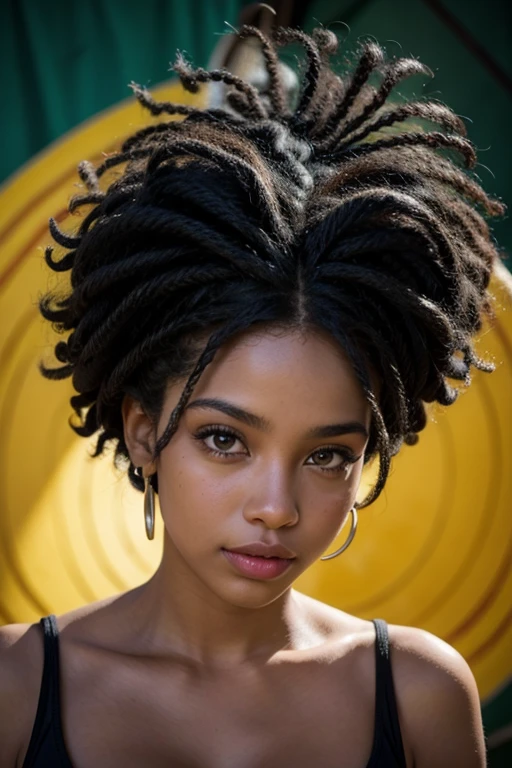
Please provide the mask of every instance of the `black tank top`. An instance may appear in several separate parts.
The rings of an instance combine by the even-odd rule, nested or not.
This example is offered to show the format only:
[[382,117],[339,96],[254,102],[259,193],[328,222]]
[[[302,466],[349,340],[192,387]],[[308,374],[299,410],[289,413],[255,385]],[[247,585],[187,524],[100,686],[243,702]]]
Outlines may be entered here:
[[[44,662],[41,687],[36,717],[27,753],[22,768],[73,768],[72,764],[67,752],[63,736],[60,709],[59,682],[59,651],[58,630],[55,616],[51,615],[41,619],[44,637]],[[372,621],[376,632],[376,693],[374,738],[372,752],[366,768],[407,768],[401,736],[392,675],[387,625],[384,620],[376,619]]]

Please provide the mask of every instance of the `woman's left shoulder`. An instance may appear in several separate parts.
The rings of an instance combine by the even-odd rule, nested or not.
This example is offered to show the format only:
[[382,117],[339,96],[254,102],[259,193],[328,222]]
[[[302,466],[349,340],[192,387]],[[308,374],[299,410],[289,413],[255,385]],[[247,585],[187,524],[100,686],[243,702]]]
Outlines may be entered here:
[[485,748],[478,689],[474,677],[468,664],[460,653],[440,638],[422,629],[389,624],[389,636],[394,683],[399,709],[401,722],[406,729],[415,754],[417,768],[431,765],[469,768],[485,766]]
[[[393,666],[394,672],[409,677],[412,673],[417,685],[423,681],[428,687],[457,688],[468,686],[472,691],[476,686],[470,667],[460,653],[445,641],[433,634],[425,630],[417,628],[390,624],[388,628],[390,646],[392,650]],[[395,670],[396,665],[400,668]]]

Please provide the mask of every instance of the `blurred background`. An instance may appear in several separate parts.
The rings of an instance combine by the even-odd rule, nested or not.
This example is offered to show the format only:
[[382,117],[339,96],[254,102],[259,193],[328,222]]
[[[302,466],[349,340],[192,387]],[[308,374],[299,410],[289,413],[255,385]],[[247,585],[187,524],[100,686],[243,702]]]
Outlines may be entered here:
[[[85,442],[76,438],[68,427],[70,385],[42,380],[36,362],[49,356],[54,339],[38,318],[37,298],[55,284],[43,265],[42,249],[49,241],[47,221],[51,214],[68,230],[78,223],[66,214],[67,201],[77,190],[76,164],[83,159],[98,161],[137,128],[152,121],[131,96],[130,81],[149,87],[157,98],[206,104],[213,93],[185,94],[168,71],[177,48],[198,66],[224,64],[247,75],[255,56],[234,51],[227,34],[242,22],[299,26],[309,31],[319,23],[335,31],[342,42],[339,69],[348,67],[359,42],[372,36],[392,55],[413,55],[430,66],[433,79],[415,79],[398,87],[395,98],[411,95],[441,99],[466,119],[469,136],[480,151],[476,173],[487,191],[508,203],[512,184],[512,155],[508,143],[512,114],[512,4],[506,0],[276,0],[266,7],[230,0],[1,0],[0,39],[3,115],[0,127],[0,474],[0,623],[38,620],[40,616],[66,610],[135,585],[149,576],[159,560],[162,531],[151,544],[144,537],[142,501],[107,459],[91,462]],[[446,413],[436,408],[418,447],[402,450],[382,499],[361,514],[360,532],[342,561],[313,567],[298,587],[351,613],[424,627],[456,646],[471,664],[479,686],[492,768],[512,766],[512,296],[505,273],[494,283],[496,323],[483,331],[478,350],[498,364],[493,376],[477,375],[470,390]],[[509,268],[512,249],[512,224],[508,216],[492,226]],[[283,53],[290,70],[300,70],[300,53],[291,47]]]

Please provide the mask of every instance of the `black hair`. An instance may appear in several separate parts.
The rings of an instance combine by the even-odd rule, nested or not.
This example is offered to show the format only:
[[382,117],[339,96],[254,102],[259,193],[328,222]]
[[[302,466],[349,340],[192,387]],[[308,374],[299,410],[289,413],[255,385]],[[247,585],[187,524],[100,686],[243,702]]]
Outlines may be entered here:
[[[426,423],[425,402],[453,403],[459,390],[447,380],[469,383],[471,368],[493,369],[473,352],[472,338],[491,309],[488,284],[497,253],[483,216],[502,214],[503,205],[487,196],[471,172],[477,158],[462,121],[447,107],[435,101],[389,102],[390,91],[408,76],[430,72],[412,57],[388,60],[375,42],[364,44],[352,73],[344,77],[337,76],[329,63],[338,46],[335,34],[320,28],[310,37],[298,30],[279,29],[270,37],[247,25],[237,34],[258,37],[268,76],[265,94],[227,71],[194,69],[179,56],[174,68],[186,89],[196,91],[200,84],[218,80],[228,86],[226,109],[201,109],[154,100],[146,89],[133,85],[136,97],[154,115],[185,116],[145,127],[126,140],[119,151],[96,168],[84,161],[78,170],[88,192],[71,200],[70,211],[92,204],[74,236],[63,233],[52,219],[49,227],[56,242],[70,251],[57,262],[48,247],[45,260],[55,272],[71,270],[71,291],[65,296],[46,295],[39,304],[44,317],[69,336],[54,347],[60,368],[42,366],[43,375],[56,380],[72,376],[76,433],[88,437],[100,430],[95,456],[112,440],[116,459],[128,460],[131,484],[142,490],[142,480],[129,460],[120,407],[127,392],[140,401],[148,414],[157,419],[168,381],[188,377],[178,404],[156,446],[155,457],[170,440],[197,381],[222,344],[248,328],[265,325],[324,329],[339,343],[349,357],[373,412],[366,459],[379,454],[379,477],[364,504],[375,499],[385,484],[391,458],[404,442],[413,444]],[[306,65],[295,106],[290,106],[278,59],[279,46],[299,42],[305,50]],[[105,190],[101,188],[101,176],[124,163],[124,168]],[[378,376],[379,397],[371,382]]]

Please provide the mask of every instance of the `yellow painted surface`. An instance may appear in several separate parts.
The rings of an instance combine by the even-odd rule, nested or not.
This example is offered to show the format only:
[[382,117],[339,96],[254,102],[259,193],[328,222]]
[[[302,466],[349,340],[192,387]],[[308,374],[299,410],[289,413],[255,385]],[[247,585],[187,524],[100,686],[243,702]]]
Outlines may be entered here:
[[[145,539],[141,498],[112,467],[111,457],[90,460],[88,445],[68,428],[70,382],[47,382],[36,370],[40,358],[50,359],[54,337],[37,314],[38,297],[57,283],[42,260],[42,247],[48,243],[47,218],[65,210],[77,178],[75,168],[81,158],[99,159],[107,143],[116,137],[115,143],[149,120],[141,107],[132,101],[97,117],[48,149],[0,191],[0,329],[0,623],[35,620],[49,612],[58,613],[140,583],[151,574],[160,557],[162,534],[160,523],[153,543]],[[475,374],[473,386],[450,409],[433,408],[430,423],[415,447],[401,450],[383,495],[373,506],[362,511],[356,538],[344,555],[331,562],[318,563],[301,578],[299,588],[334,605],[367,618],[382,617],[391,622],[422,626],[454,644],[469,661],[485,698],[512,673],[512,300],[501,277],[492,284],[498,301],[495,327],[483,333],[479,343],[480,352],[498,363],[494,375]],[[173,84],[155,91],[155,97],[189,102],[193,98]],[[72,230],[77,220],[69,216],[61,226]]]

